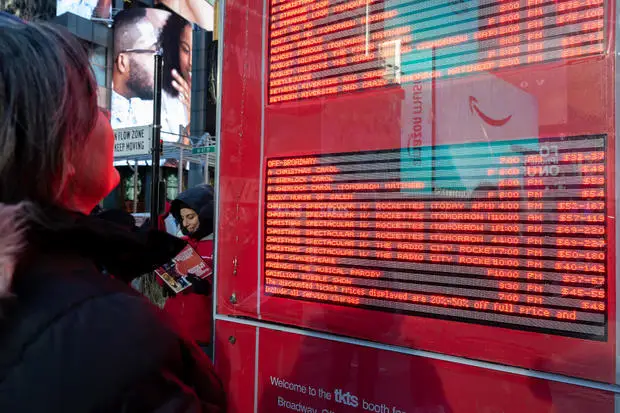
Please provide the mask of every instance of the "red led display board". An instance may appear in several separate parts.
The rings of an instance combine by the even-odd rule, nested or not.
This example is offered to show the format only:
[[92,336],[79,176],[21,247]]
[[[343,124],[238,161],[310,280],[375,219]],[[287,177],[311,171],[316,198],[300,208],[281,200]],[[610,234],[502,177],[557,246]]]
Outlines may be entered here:
[[606,227],[606,157],[604,136],[587,136],[578,138],[510,141],[422,148],[432,159],[432,167],[408,167],[401,157],[401,149],[381,151],[271,159],[267,161],[264,264],[265,293],[290,298],[444,318],[602,340],[606,339],[607,256]]
[[614,3],[603,1],[478,0],[437,2],[388,0],[348,1],[296,1],[227,0],[222,82],[222,115],[218,194],[217,303],[219,314],[244,317],[390,345],[610,383],[616,380],[616,312],[615,18]]
[[425,1],[381,0],[314,1],[310,0],[284,1],[272,0],[270,8],[269,53],[269,103],[276,103],[386,86],[433,78],[439,78],[564,59],[597,55],[604,51],[605,6],[603,0],[538,0],[494,1],[482,0],[430,3]]

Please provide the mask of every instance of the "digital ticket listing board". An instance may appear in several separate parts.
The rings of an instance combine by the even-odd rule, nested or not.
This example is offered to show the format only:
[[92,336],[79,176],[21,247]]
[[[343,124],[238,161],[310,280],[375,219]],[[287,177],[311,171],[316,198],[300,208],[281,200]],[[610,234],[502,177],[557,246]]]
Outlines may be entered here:
[[449,77],[554,61],[569,58],[579,58],[601,54],[604,50],[605,0],[526,0],[504,1],[476,0],[438,1],[372,0],[322,1],[306,0],[285,1],[272,0],[270,4],[268,103],[277,103],[399,84],[426,79]]
[[431,156],[432,168],[402,168],[401,149],[356,153],[267,159],[265,230],[265,293],[284,297],[441,318],[599,340],[606,340],[607,296],[606,188],[606,137],[602,135],[565,138],[437,146],[423,151]]

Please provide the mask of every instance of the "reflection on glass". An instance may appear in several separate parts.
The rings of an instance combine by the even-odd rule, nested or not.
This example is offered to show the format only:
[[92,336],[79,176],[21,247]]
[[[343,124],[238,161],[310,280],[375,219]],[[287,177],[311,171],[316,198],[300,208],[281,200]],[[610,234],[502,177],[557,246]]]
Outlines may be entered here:
[[[460,2],[411,2],[399,0],[353,1],[332,5],[328,2],[272,2],[270,19],[269,104],[330,95],[345,91],[353,91],[434,78],[452,77],[568,58],[597,55],[604,51],[604,33],[605,11],[603,0],[588,0],[544,2],[495,2],[479,4],[476,0]],[[399,57],[402,76],[385,78],[382,61],[389,58],[382,46],[390,42],[397,42],[399,48],[387,54]],[[429,68],[429,60],[433,61],[434,68]]]
[[[533,64],[603,55],[605,10],[602,0],[503,2],[406,2],[401,0],[332,2],[289,2],[271,1],[269,40],[268,103],[273,111],[304,102],[322,110],[321,141],[342,149],[328,152],[271,153],[266,155],[264,286],[266,295],[393,312],[604,341],[607,337],[607,161],[608,135],[606,129],[591,123],[588,135],[550,128],[567,105],[566,93],[551,121],[548,98],[522,82]],[[377,135],[374,150],[359,150],[354,135],[340,145],[327,120],[331,109],[342,96],[354,91],[364,103],[381,94],[390,96],[393,110],[376,109],[389,118],[374,121],[385,129]]]

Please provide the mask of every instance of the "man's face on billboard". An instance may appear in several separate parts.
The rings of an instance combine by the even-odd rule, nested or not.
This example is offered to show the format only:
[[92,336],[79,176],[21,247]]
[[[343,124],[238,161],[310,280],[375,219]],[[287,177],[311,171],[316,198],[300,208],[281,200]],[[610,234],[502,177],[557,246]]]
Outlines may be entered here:
[[131,28],[132,33],[125,34],[136,40],[131,45],[131,46],[121,52],[123,61],[129,64],[123,67],[127,69],[126,80],[126,87],[130,96],[125,96],[128,98],[138,98],[146,100],[153,100],[154,61],[153,57],[158,47],[158,36],[156,30],[148,19],[144,19]]
[[142,21],[135,27],[139,34],[134,48],[139,50],[130,54],[130,65],[131,69],[129,73],[128,86],[135,94],[139,98],[149,100],[153,98],[154,61],[153,56],[157,49],[158,36],[155,29],[149,21]]

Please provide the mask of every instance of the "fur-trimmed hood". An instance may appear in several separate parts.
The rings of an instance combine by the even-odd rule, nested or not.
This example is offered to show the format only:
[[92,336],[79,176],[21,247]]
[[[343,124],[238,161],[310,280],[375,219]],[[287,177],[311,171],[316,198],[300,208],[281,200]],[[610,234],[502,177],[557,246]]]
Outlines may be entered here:
[[77,255],[87,258],[100,268],[127,282],[167,262],[179,253],[185,247],[186,242],[168,234],[154,230],[130,231],[123,227],[106,221],[100,218],[73,213],[54,208],[39,208],[28,204],[10,205],[0,204],[0,298],[11,296],[11,284],[14,277],[19,276],[19,270],[40,252]]

